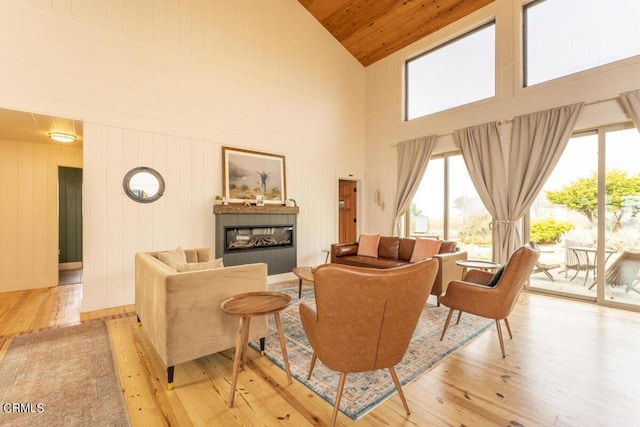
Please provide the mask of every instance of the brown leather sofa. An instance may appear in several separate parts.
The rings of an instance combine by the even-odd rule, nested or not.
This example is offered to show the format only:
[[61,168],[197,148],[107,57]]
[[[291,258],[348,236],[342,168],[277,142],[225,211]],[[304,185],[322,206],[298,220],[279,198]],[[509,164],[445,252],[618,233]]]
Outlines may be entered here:
[[[381,236],[378,247],[378,257],[358,256],[358,242],[331,244],[331,263],[373,268],[390,268],[410,264],[416,239],[385,236]],[[455,261],[467,259],[467,251],[457,251],[456,241],[443,241],[438,254],[433,257],[439,261],[438,271],[431,295],[439,296],[445,292],[449,282],[453,280],[461,280],[463,268],[457,265]]]

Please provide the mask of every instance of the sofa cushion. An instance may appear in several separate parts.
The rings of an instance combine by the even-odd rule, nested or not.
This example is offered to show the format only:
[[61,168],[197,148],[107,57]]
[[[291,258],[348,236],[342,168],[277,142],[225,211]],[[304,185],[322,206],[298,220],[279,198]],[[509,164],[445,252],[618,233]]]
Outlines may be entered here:
[[359,256],[351,256],[341,257],[336,259],[335,263],[359,267],[383,269],[402,266],[409,264],[407,261],[387,259],[387,258],[374,258],[367,256]]
[[378,249],[380,238],[380,234],[361,234],[359,240],[357,256],[378,257]]
[[335,256],[338,257],[353,255],[357,255],[358,245],[356,244],[351,244],[353,245],[337,246],[335,248]]
[[415,243],[413,252],[411,257],[410,262],[414,262],[430,258],[439,253],[440,248],[442,244],[442,240],[426,239],[417,239]]
[[202,270],[209,269],[222,268],[224,267],[222,258],[219,258],[204,262],[188,263],[184,263],[176,264],[176,268],[175,268],[177,272],[185,272]]
[[157,256],[159,260],[166,264],[173,269],[176,270],[177,264],[186,264],[187,262],[185,251],[180,246],[174,250],[162,252],[158,252]]
[[412,255],[416,240],[412,238],[400,238],[399,251],[398,259],[403,260],[409,262]]
[[398,259],[399,248],[400,246],[400,239],[397,237],[393,237],[381,236],[379,241],[378,250],[378,258],[386,258],[394,260]]

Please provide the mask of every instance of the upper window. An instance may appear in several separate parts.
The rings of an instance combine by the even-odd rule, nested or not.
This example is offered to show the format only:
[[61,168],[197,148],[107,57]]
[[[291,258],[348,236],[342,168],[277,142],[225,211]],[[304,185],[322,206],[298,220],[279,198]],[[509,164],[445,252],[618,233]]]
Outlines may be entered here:
[[494,96],[495,92],[495,21],[439,47],[406,61],[406,119],[408,120]]
[[539,0],[524,6],[524,85],[529,86],[640,54],[640,26],[637,21],[640,14],[640,2],[636,0]]

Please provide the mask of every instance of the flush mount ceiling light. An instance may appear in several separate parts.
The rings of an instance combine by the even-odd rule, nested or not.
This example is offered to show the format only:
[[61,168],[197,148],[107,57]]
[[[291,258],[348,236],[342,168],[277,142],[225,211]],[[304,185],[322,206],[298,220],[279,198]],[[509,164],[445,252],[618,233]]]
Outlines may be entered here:
[[51,132],[48,134],[49,138],[53,140],[58,142],[69,143],[77,141],[76,140],[76,135],[60,132]]

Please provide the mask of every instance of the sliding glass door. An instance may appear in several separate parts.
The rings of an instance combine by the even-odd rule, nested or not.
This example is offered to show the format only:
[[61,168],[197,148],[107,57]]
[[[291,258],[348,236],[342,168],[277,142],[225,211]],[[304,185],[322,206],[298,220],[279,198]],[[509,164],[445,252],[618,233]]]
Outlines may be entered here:
[[530,211],[528,225],[530,240],[537,241],[542,250],[540,264],[531,277],[528,288],[611,304],[640,305],[640,188],[640,135],[636,129],[625,126],[610,126],[574,136],[569,142],[562,157]]

